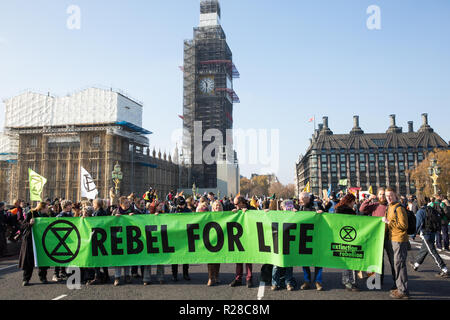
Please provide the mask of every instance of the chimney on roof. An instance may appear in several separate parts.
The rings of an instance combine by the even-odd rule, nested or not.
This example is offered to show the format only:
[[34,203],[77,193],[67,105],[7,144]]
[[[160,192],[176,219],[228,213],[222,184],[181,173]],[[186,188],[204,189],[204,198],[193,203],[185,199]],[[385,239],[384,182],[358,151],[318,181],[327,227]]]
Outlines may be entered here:
[[328,128],[328,117],[324,116],[323,119],[323,128],[326,128],[324,129]]
[[390,125],[391,127],[395,127],[396,125],[396,116],[395,114],[391,114],[390,117]]
[[422,125],[419,130],[418,132],[433,132],[434,130],[429,126],[428,121],[428,115],[427,113],[423,113],[422,116]]
[[324,125],[322,124],[318,124],[318,128],[319,134],[323,129]]
[[356,115],[354,116],[353,117],[353,127],[350,133],[351,134],[362,134],[365,132],[360,128],[359,123],[359,117],[360,116]]
[[395,114],[391,114],[390,117],[390,126],[387,131],[387,133],[398,133],[402,132],[402,129],[397,127],[396,124],[396,116]]
[[408,132],[410,133],[414,132],[413,123],[413,121],[408,121]]
[[421,125],[426,126],[428,125],[428,115],[427,113],[423,113],[422,116],[422,120],[423,124]]
[[359,117],[360,116],[357,115],[353,116],[353,126],[354,128],[358,128],[359,126]]
[[325,116],[323,118],[323,125],[319,124],[320,132],[320,134],[324,134],[329,135],[334,133],[329,129],[328,124],[328,118],[329,117]]

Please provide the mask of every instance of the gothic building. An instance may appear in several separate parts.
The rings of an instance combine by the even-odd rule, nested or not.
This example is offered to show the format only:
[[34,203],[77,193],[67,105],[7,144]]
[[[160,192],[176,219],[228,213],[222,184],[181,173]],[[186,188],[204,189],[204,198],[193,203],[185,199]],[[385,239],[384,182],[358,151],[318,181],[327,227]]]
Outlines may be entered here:
[[2,139],[9,138],[0,148],[0,201],[12,202],[16,198],[30,200],[29,192],[28,169],[30,168],[48,180],[41,195],[45,198],[54,198],[58,197],[81,201],[80,190],[80,172],[82,167],[90,173],[99,191],[99,198],[109,198],[109,189],[113,187],[112,172],[116,163],[120,165],[123,176],[120,186],[120,195],[127,195],[134,191],[140,196],[150,187],[158,190],[160,197],[164,197],[170,190],[177,190],[184,177],[177,159],[172,159],[171,155],[150,150],[148,135],[153,133],[142,128],[142,104],[118,92],[94,88],[90,88],[65,97],[56,97],[29,92],[6,100],[5,132]]

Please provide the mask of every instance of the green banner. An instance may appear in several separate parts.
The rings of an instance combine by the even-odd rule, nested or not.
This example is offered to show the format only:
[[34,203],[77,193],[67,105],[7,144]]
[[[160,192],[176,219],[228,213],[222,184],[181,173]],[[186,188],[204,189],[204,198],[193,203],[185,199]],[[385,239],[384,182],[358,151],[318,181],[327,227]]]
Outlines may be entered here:
[[294,266],[311,266],[368,271],[381,273],[385,226],[380,217],[358,216],[309,212],[255,211],[248,211],[244,213],[220,212],[122,216],[79,218],[37,218],[33,228],[33,236],[36,266],[58,266],[103,267],[142,265],[228,263],[246,263],[271,264],[283,267]]

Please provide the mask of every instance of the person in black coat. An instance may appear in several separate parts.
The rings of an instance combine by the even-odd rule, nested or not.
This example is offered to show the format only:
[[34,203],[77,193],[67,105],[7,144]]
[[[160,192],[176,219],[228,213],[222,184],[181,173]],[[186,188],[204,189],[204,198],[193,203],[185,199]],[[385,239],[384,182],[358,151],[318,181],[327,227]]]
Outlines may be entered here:
[[[28,286],[32,275],[35,263],[34,262],[34,257],[32,237],[32,227],[35,222],[35,218],[50,217],[47,202],[40,202],[38,206],[28,214],[22,225],[22,241],[21,248],[19,256],[19,268],[23,269],[23,286]],[[39,277],[41,282],[45,284],[47,283],[47,273],[48,267],[39,267]]]
[[[109,272],[108,267],[103,267],[103,272],[102,274],[101,269],[102,268],[98,267],[93,269],[95,269],[95,276],[93,280],[90,280],[85,284],[90,285],[95,285],[101,283],[106,283],[110,282]],[[108,216],[110,215],[107,211],[103,209],[104,203],[102,199],[94,199],[93,202],[94,213],[93,213],[92,217],[101,217]]]
[[[177,206],[173,211],[172,213],[187,213],[192,212],[188,207],[187,209],[187,204],[185,198],[181,196],[178,197],[174,199]],[[189,275],[189,264],[183,264],[183,279],[187,281],[190,281],[191,279]],[[174,265],[172,265],[172,281],[176,282],[177,280],[178,282],[178,264]]]

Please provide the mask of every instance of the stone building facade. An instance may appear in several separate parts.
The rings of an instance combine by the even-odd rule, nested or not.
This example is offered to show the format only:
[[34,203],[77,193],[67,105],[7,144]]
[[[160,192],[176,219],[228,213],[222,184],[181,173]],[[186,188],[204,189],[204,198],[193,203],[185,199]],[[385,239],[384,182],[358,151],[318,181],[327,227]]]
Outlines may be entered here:
[[[409,178],[406,170],[414,168],[426,157],[427,153],[435,149],[449,149],[449,144],[445,141],[428,125],[428,114],[422,114],[422,125],[416,133],[413,129],[413,122],[408,122],[408,131],[404,133],[402,128],[396,126],[395,115],[390,115],[390,126],[385,133],[366,134],[359,126],[359,117],[354,115],[354,126],[349,134],[334,134],[328,126],[328,117],[324,117],[322,122],[310,140],[310,144],[305,155],[301,155],[296,165],[296,181],[297,193],[301,192],[309,181],[311,188],[311,192],[317,195],[321,195],[323,190],[332,186],[332,190],[338,190],[350,187],[359,187],[363,190],[368,190],[371,185],[375,191],[378,187],[393,187],[402,195],[415,193],[414,183]],[[340,186],[339,181],[347,179],[347,186]]]
[[17,198],[29,201],[29,192],[28,169],[32,169],[48,180],[42,194],[42,198],[65,198],[77,201],[81,200],[80,191],[80,172],[82,167],[90,173],[99,191],[98,197],[105,199],[109,198],[109,189],[114,186],[112,179],[112,172],[116,163],[120,165],[123,176],[120,186],[120,195],[128,195],[132,192],[136,192],[140,196],[151,187],[158,190],[159,197],[164,197],[171,190],[177,190],[181,182],[187,179],[187,173],[177,161],[178,157],[159,153],[154,149],[150,150],[148,136],[151,132],[129,122],[123,121],[117,121],[112,123],[56,125],[38,127],[34,125],[29,127],[23,124],[19,127],[6,126],[6,133],[18,141],[18,148],[13,160],[6,160],[0,161],[0,201],[6,201],[10,203]]

